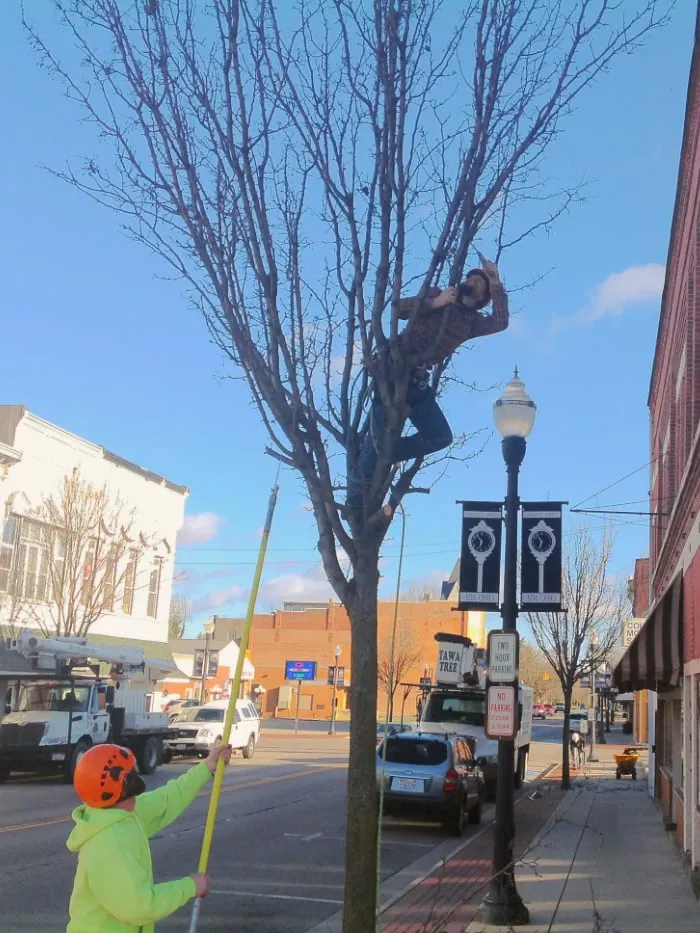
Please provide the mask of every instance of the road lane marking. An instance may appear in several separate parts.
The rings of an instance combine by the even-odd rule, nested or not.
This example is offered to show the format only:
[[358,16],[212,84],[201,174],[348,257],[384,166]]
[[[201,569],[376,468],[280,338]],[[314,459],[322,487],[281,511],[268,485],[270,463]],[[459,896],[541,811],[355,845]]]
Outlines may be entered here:
[[299,839],[303,842],[309,842],[319,838],[324,835],[323,831],[310,834],[294,833],[286,833],[282,834],[286,837],[295,838]]
[[4,827],[0,827],[0,834],[14,831],[18,831],[30,829],[38,827],[54,825],[72,821],[70,816],[48,820],[12,825]]
[[[278,776],[236,783],[222,787],[221,793],[258,787],[264,785],[325,772],[329,770],[333,770],[334,766],[326,766],[317,768],[300,771]],[[36,828],[55,825],[72,821],[70,815],[54,819],[16,824],[8,826],[0,827],[0,834],[15,832]],[[205,791],[196,795],[200,797],[206,797],[210,794]]]
[[344,901],[334,899],[287,895],[242,891],[230,891],[216,890],[212,889],[210,893],[215,895],[262,898],[316,903],[336,905],[342,905]]

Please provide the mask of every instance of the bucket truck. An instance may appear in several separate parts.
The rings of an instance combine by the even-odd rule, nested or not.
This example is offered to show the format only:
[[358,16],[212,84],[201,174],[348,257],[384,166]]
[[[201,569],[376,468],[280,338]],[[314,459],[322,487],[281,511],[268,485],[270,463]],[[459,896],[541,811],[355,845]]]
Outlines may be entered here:
[[135,754],[142,773],[151,774],[162,761],[163,741],[168,729],[167,713],[150,712],[150,700],[155,683],[175,667],[171,661],[146,660],[142,648],[89,642],[83,637],[42,638],[30,630],[23,630],[14,644],[17,653],[30,661],[37,679],[21,681],[14,695],[13,708],[0,719],[0,782],[12,772],[63,771],[67,779],[71,779],[77,763],[88,748],[95,744],[112,742],[129,747]]

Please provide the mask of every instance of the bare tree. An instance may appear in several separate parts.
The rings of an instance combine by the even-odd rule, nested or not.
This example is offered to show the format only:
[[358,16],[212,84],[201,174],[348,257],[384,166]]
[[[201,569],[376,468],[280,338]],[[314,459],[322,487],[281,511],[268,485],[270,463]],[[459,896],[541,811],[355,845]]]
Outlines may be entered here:
[[399,685],[409,674],[412,669],[421,661],[422,655],[421,645],[412,626],[403,624],[399,620],[394,647],[393,665],[391,655],[391,636],[387,636],[384,643],[379,651],[378,672],[378,681],[387,699],[389,708],[389,721],[393,720],[393,710],[396,691]]
[[[168,633],[170,639],[179,639],[184,637],[186,627],[188,623],[192,621],[192,605],[191,600],[184,592],[174,591],[171,598],[169,613],[169,624]],[[174,579],[175,584],[183,582],[188,576],[186,571],[176,571]]]
[[441,598],[441,587],[437,584],[427,584],[412,586],[407,588],[402,592],[400,597],[402,602],[427,602]]
[[133,514],[127,513],[121,500],[110,493],[106,486],[97,487],[82,478],[79,469],[65,476],[58,494],[46,497],[32,515],[20,520],[19,537],[19,553],[36,546],[36,559],[19,559],[25,570],[15,578],[14,584],[25,618],[32,620],[47,636],[85,636],[96,621],[105,614],[114,611],[118,600],[130,612],[136,590],[138,563],[149,542],[133,531]]
[[611,649],[619,641],[622,621],[625,616],[625,595],[610,574],[613,538],[610,533],[605,532],[600,545],[596,545],[587,529],[579,528],[564,558],[563,577],[563,602],[566,608],[561,612],[529,613],[528,619],[538,646],[555,672],[562,688],[564,700],[564,721],[562,759],[562,788],[570,787],[569,734],[569,721],[573,689],[583,676],[592,675],[609,658]]
[[[406,388],[420,357],[407,354],[399,329],[399,298],[409,290],[419,298],[408,328],[413,328],[429,286],[459,283],[476,243],[494,259],[532,233],[549,226],[576,198],[577,187],[556,191],[542,174],[547,149],[559,134],[577,98],[620,53],[628,52],[665,18],[654,1],[466,0],[301,0],[293,7],[270,0],[155,0],[126,4],[118,0],[53,0],[77,49],[78,64],[65,64],[31,26],[27,26],[44,64],[61,78],[96,129],[103,148],[79,167],[59,174],[98,201],[116,210],[131,235],[151,248],[185,280],[214,340],[243,379],[270,435],[270,453],[304,477],[318,530],[318,545],[328,579],[348,612],[352,627],[353,715],[347,807],[352,814],[376,812],[374,719],[377,705],[377,599],[379,550],[395,511],[383,504],[392,485],[394,504],[406,494],[423,463],[418,459],[398,473],[390,460],[406,419]],[[375,926],[376,821],[348,819],[344,933],[366,933]],[[344,519],[335,495],[345,476],[360,477],[359,455],[370,430],[365,404],[371,389],[387,412],[372,474],[362,488],[362,508]],[[433,369],[432,384],[437,391],[447,361]]]

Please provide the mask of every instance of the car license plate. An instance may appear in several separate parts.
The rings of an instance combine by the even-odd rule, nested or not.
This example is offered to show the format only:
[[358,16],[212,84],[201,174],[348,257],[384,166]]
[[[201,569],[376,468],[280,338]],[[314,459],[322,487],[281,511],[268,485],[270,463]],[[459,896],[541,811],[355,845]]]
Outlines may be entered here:
[[393,778],[392,782],[391,789],[396,791],[414,793],[422,793],[424,790],[424,781],[419,779],[399,778]]
[[64,761],[66,756],[65,757],[65,753],[53,753],[51,756],[51,760],[54,761]]
[[185,750],[187,746],[183,743],[176,743],[173,747],[178,750]]

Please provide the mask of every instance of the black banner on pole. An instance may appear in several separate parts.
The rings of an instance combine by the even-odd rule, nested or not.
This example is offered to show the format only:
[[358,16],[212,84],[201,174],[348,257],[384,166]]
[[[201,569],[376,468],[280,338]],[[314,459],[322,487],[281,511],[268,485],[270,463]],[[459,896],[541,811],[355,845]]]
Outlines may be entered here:
[[498,502],[483,502],[471,501],[462,503],[463,513],[458,610],[484,610],[497,611],[499,606],[502,522],[502,504]]
[[521,607],[523,611],[560,611],[562,600],[562,504],[558,502],[531,502],[522,504],[521,573]]

